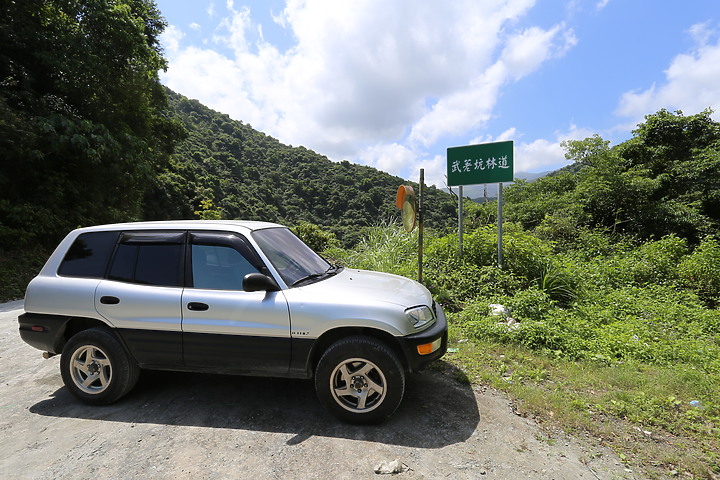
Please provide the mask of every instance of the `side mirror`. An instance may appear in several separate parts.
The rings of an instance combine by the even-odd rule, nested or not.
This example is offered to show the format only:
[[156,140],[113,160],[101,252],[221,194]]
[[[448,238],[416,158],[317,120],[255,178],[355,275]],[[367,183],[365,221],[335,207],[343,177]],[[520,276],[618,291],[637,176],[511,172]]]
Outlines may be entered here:
[[242,282],[243,290],[247,292],[264,291],[279,291],[280,288],[276,281],[270,277],[259,273],[249,273],[244,277]]

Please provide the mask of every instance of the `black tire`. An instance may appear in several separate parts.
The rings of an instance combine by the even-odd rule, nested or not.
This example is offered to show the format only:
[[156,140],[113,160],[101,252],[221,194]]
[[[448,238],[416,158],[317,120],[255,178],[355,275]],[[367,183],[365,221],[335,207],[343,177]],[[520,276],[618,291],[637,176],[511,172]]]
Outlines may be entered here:
[[93,328],[82,331],[71,337],[63,349],[60,364],[61,373],[64,384],[70,392],[85,403],[96,405],[101,405],[113,403],[129,392],[136,384],[139,374],[139,367],[129,356],[117,337],[109,330],[105,328]]
[[404,370],[395,353],[382,342],[374,338],[362,336],[355,336],[340,340],[330,346],[323,354],[316,368],[315,375],[315,385],[317,394],[322,405],[340,420],[356,424],[372,424],[384,420],[394,413],[403,398],[405,386],[405,375]]

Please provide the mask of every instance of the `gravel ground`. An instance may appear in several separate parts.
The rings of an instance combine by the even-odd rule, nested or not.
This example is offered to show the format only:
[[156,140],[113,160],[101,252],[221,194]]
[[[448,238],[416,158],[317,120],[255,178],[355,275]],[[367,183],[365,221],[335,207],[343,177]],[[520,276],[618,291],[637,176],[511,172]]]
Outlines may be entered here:
[[[401,407],[389,421],[379,426],[361,427],[342,424],[326,414],[317,401],[311,381],[143,371],[135,391],[114,405],[95,408],[81,404],[65,390],[59,372],[59,356],[44,361],[39,351],[23,343],[17,332],[17,316],[22,312],[22,301],[0,304],[0,478],[5,479],[176,479],[383,479],[633,479],[638,478],[609,450],[557,432],[549,435],[530,420],[515,415],[508,400],[496,392],[457,382],[458,373],[450,365],[409,376],[406,395]],[[400,473],[382,474],[374,472],[379,467]]]

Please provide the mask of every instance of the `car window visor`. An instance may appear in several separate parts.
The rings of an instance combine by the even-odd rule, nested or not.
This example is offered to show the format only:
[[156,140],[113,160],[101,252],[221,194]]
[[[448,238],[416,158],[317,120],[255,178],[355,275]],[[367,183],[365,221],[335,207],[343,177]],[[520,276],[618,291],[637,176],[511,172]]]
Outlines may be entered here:
[[234,246],[239,242],[243,242],[238,236],[230,234],[208,233],[191,233],[190,236],[192,243],[198,245]]
[[185,232],[159,233],[149,233],[145,232],[141,233],[134,233],[124,232],[121,237],[120,243],[125,244],[184,244],[185,240]]

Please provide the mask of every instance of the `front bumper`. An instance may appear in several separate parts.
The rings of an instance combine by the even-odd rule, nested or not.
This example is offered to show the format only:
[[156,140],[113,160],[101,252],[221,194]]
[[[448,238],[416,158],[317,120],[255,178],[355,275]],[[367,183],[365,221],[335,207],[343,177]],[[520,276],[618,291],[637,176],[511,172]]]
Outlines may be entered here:
[[[409,372],[415,372],[420,371],[429,363],[441,357],[445,354],[447,349],[448,329],[446,316],[440,306],[436,303],[435,307],[436,321],[432,327],[419,333],[397,338],[402,348],[406,358]],[[425,346],[429,344],[433,344],[431,353],[421,355],[418,351],[418,346]]]

